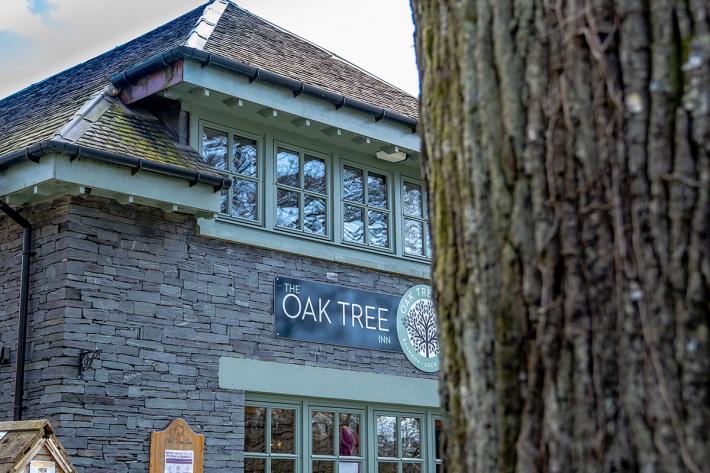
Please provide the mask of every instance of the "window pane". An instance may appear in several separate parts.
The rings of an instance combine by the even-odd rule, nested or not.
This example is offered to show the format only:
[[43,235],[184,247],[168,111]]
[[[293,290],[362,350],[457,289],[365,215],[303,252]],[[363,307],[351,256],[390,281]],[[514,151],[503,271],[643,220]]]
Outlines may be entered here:
[[204,160],[208,165],[220,170],[227,170],[227,133],[206,127],[203,128],[202,143],[202,156]]
[[326,209],[326,203],[325,199],[320,198],[308,195],[304,196],[304,230],[310,233],[322,235],[327,235]]
[[382,247],[388,247],[389,245],[388,217],[386,213],[370,210],[368,212],[368,242],[370,245]]
[[299,166],[299,158],[298,154],[287,150],[279,149],[277,155],[276,173],[278,183],[295,187],[300,187]]
[[427,223],[425,226],[425,235],[426,255],[427,257],[431,257],[432,253],[431,237],[430,235],[429,226]]
[[421,468],[421,464],[415,463],[407,463],[403,464],[403,470],[402,468],[403,473],[421,473],[422,469]]
[[304,162],[304,187],[306,190],[325,195],[326,193],[326,169],[325,160],[309,156],[306,156]]
[[277,209],[276,224],[283,227],[296,229],[300,228],[299,207],[299,193],[282,189],[278,189],[277,194]]
[[378,473],[397,473],[397,463],[389,462],[378,462]]
[[407,182],[404,182],[403,186],[404,188],[403,211],[405,215],[418,217],[422,217],[422,194],[420,185]]
[[364,243],[364,209],[354,206],[344,205],[344,239],[351,242]]
[[312,473],[334,473],[335,469],[334,462],[330,461],[313,461]]
[[233,144],[232,155],[233,165],[232,172],[247,176],[256,177],[257,175],[257,150],[256,141],[249,139],[233,135]]
[[338,473],[359,473],[360,469],[360,462],[345,462],[341,461],[338,465],[338,469],[339,469]]
[[435,445],[435,459],[443,459],[442,452],[442,443],[444,430],[443,427],[443,420],[437,418],[434,423]]
[[[295,419],[295,411],[290,409],[279,409],[273,408],[271,414],[271,453],[295,453],[295,434],[296,430]],[[272,463],[272,471],[273,469],[273,461]]]
[[265,428],[266,408],[247,406],[245,409],[245,452],[265,452]]
[[360,414],[353,414],[341,413],[339,416],[339,454],[343,456],[360,456]]
[[262,458],[244,458],[244,473],[265,473],[266,470],[265,465],[266,461]]
[[423,256],[423,227],[422,222],[414,220],[405,219],[404,250],[405,254]]
[[231,215],[251,220],[257,220],[257,185],[255,181],[235,178],[233,184],[233,198],[231,211]]
[[334,455],[334,413],[330,412],[316,412],[318,411],[312,413],[312,454]]
[[295,468],[295,460],[279,459],[271,459],[271,473],[295,473],[296,469]]
[[223,213],[227,213],[228,211],[229,192],[229,188],[226,188],[221,190],[220,202],[220,212]]
[[402,452],[402,457],[407,458],[419,458],[421,455],[421,449],[420,420],[417,418],[408,418],[406,417],[401,419]]
[[368,173],[368,205],[383,208],[388,208],[386,177],[384,176],[373,173]]
[[436,473],[444,473],[444,465],[441,463],[437,463],[436,466]]
[[377,453],[378,457],[397,457],[397,430],[396,417],[392,416],[378,416],[376,421],[377,437]]
[[364,201],[363,174],[362,170],[345,166],[343,170],[343,199],[363,203]]

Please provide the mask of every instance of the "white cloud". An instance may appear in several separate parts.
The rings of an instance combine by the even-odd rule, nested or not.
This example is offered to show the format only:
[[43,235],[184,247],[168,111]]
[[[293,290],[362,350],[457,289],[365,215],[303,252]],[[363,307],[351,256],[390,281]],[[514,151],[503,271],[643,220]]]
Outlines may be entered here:
[[[130,40],[204,3],[204,0],[45,0],[52,7],[43,15],[33,15],[26,0],[0,0],[0,32],[9,31],[24,37],[25,41],[19,41],[17,36],[4,44],[0,34],[0,98],[5,96]],[[418,87],[412,42],[412,26],[408,0],[242,0],[237,3],[259,15],[334,52],[415,95]]]

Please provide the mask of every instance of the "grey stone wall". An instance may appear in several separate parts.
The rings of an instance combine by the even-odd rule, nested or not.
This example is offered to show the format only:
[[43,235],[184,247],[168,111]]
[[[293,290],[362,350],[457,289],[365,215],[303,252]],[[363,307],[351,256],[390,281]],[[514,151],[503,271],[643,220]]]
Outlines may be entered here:
[[[112,201],[90,197],[74,197],[34,210],[33,219],[42,223],[39,238],[41,249],[33,277],[33,298],[29,413],[49,417],[77,467],[84,472],[147,472],[150,431],[164,429],[173,418],[182,417],[206,437],[205,472],[223,471],[226,466],[242,466],[244,392],[223,390],[218,387],[218,360],[220,356],[243,356],[263,360],[410,376],[430,376],[415,369],[401,354],[278,339],[274,338],[272,305],[274,277],[281,276],[328,282],[326,273],[337,273],[337,284],[399,295],[418,280],[195,236],[195,222],[191,217],[133,205],[124,207]],[[3,342],[15,340],[17,275],[12,272],[18,250],[19,233],[0,221],[0,245],[8,250],[0,265],[3,269],[0,314]],[[76,369],[80,349],[101,349],[101,355],[81,380]],[[4,407],[11,403],[10,367],[1,367]]]
[[[33,223],[33,253],[30,270],[30,280],[29,319],[27,337],[24,413],[25,418],[47,417],[55,424],[58,420],[57,414],[50,406],[63,376],[76,375],[76,369],[65,365],[61,357],[63,351],[65,298],[65,260],[66,222],[68,217],[69,199],[65,198],[52,203],[42,204],[21,213]],[[0,213],[0,343],[11,350],[10,364],[0,366],[0,383],[2,395],[0,399],[0,412],[3,420],[11,420],[13,415],[17,337],[19,310],[19,294],[21,263],[22,230],[15,222]]]

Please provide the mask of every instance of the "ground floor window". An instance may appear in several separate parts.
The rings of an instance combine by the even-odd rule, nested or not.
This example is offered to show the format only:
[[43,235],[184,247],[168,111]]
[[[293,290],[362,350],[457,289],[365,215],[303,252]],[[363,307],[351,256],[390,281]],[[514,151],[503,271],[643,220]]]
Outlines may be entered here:
[[245,473],[444,473],[439,451],[443,426],[438,410],[401,408],[386,406],[312,400],[249,396],[244,410],[245,428],[244,453]]

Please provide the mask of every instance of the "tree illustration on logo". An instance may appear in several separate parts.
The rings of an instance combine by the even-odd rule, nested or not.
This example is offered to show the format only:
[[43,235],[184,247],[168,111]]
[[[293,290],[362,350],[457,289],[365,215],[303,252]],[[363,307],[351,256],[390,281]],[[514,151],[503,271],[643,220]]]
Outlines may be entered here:
[[427,358],[433,357],[439,355],[439,348],[437,336],[437,327],[435,310],[432,300],[422,299],[414,303],[409,310],[404,322],[410,342],[418,353]]

